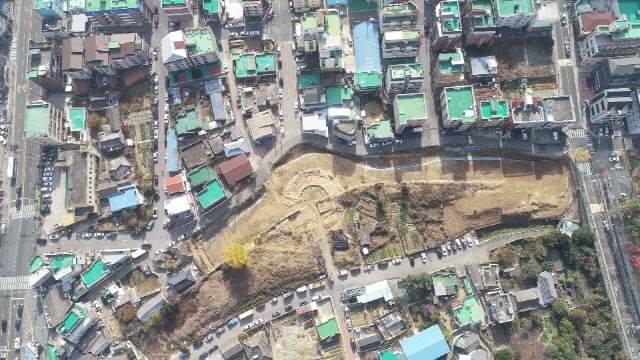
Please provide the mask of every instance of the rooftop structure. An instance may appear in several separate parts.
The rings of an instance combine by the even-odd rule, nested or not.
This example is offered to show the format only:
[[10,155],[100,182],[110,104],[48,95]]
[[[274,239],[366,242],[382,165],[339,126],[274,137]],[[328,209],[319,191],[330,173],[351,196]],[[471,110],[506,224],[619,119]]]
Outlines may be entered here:
[[513,320],[515,315],[515,306],[512,301],[512,297],[499,291],[485,295],[485,302],[487,305],[487,309],[489,313],[489,317],[492,322],[502,323],[509,322]]
[[[414,58],[417,56],[420,46],[421,39],[420,36],[420,32],[416,30],[401,30],[397,31],[389,31],[384,33],[382,41],[382,56],[384,59],[397,58]],[[356,62],[358,55],[356,46]]]
[[324,86],[315,86],[317,87],[306,88],[300,92],[300,106],[304,111],[317,109],[326,107],[326,95]]
[[417,26],[418,11],[414,3],[410,1],[405,1],[406,2],[383,3],[379,13],[379,20],[381,28],[383,32],[389,31],[415,29]]
[[24,138],[42,143],[51,144],[56,144],[65,140],[65,136],[64,113],[57,108],[47,103],[35,103],[26,105],[26,110],[24,128]]
[[462,85],[464,82],[464,60],[462,50],[458,48],[454,53],[440,53],[438,56],[438,63],[436,84],[437,86],[456,85]]
[[324,12],[324,30],[320,35],[319,47],[318,49],[319,53],[320,69],[324,72],[335,72],[343,70],[343,60],[342,43],[340,17],[337,10],[333,9],[329,9]]
[[458,86],[456,87],[448,87],[443,90],[441,97],[442,118],[444,127],[454,129],[457,131],[466,131],[475,123],[477,118],[476,109],[476,105],[473,90],[473,86]]
[[162,60],[168,71],[173,72],[199,67],[209,64],[219,63],[219,61],[216,38],[210,28],[190,28],[172,32],[165,36],[161,41],[162,47]]
[[36,0],[33,4],[33,9],[44,19],[50,19],[61,18],[64,16],[63,1],[61,0]]
[[417,63],[408,64],[388,65],[385,80],[385,92],[390,99],[398,93],[405,93],[418,92],[422,86],[424,79],[422,64]]
[[217,174],[208,166],[202,166],[188,172],[187,177],[193,188],[196,188],[205,184],[210,181],[218,178]]
[[398,94],[395,98],[393,105],[395,116],[395,132],[398,134],[402,133],[407,126],[414,127],[420,127],[427,119],[426,101],[424,93],[416,93],[412,94]]
[[334,120],[332,126],[333,131],[333,135],[338,138],[348,142],[353,141],[356,139],[357,124],[355,118],[353,119],[346,119]]
[[361,93],[376,92],[381,88],[382,84],[382,77],[380,71],[357,71],[354,75],[353,82],[356,90]]
[[304,114],[301,116],[302,124],[302,134],[311,134],[326,137],[328,137],[328,130],[327,121],[324,116],[320,116],[316,113],[312,114]]
[[495,56],[487,56],[483,57],[475,57],[470,59],[471,75],[473,77],[495,77],[498,71],[498,67],[497,62]]
[[298,89],[301,90],[312,87],[321,86],[320,74],[320,70],[316,69],[306,71],[301,72],[298,76]]
[[457,275],[455,272],[443,271],[433,272],[432,276],[434,292],[434,295],[438,297],[444,297],[456,295],[458,291],[459,280]]
[[334,336],[339,333],[339,330],[337,322],[335,318],[333,318],[323,323],[317,325],[316,327],[320,340],[321,341]]
[[471,295],[472,296],[468,296],[460,303],[452,305],[453,319],[457,323],[459,327],[463,327],[476,324],[480,324],[484,322],[485,318],[485,314],[482,306],[478,300],[475,296]]
[[85,289],[89,290],[90,289],[99,282],[110,273],[110,270],[101,258],[97,259],[86,271],[82,273],[81,277],[82,283]]
[[164,208],[168,216],[172,219],[193,219],[193,202],[192,197],[190,193],[186,193],[177,196],[167,197],[164,203]]
[[491,0],[474,0],[472,1],[465,2],[463,12],[463,20],[464,24],[463,28],[466,36],[465,45],[473,45],[480,46],[489,43],[493,38],[497,29],[494,9]]
[[460,46],[460,42],[462,33],[462,28],[460,6],[458,0],[444,0],[444,1],[437,3],[435,7],[437,27],[430,34],[432,44],[434,51],[453,50]]
[[82,107],[73,107],[68,109],[68,115],[67,117],[69,121],[70,125],[70,131],[73,132],[78,131],[82,131],[86,130],[86,117],[87,115],[86,108]]
[[388,141],[392,141],[395,137],[393,129],[389,120],[381,120],[373,124],[367,126],[366,130],[365,143],[369,144],[372,143],[376,143]]
[[324,5],[322,0],[293,0],[293,9],[297,12],[308,12],[315,9],[320,8]]
[[575,123],[574,111],[570,96],[555,96],[542,98],[531,96],[526,96],[525,99],[511,99],[511,112],[512,122],[519,128],[557,128],[569,125]]
[[96,195],[96,188],[97,178],[99,171],[99,154],[92,148],[83,148],[76,150],[69,150],[64,152],[64,156],[68,171],[66,179],[66,185],[67,193],[65,199],[65,208],[68,210],[74,209],[76,213],[85,213],[87,217],[89,214],[97,212],[98,199]]
[[221,9],[220,0],[203,0],[203,4],[202,7],[204,15],[213,20],[218,20],[218,22],[221,18]]
[[326,87],[325,91],[326,97],[326,102],[327,106],[344,106],[348,104],[352,103],[354,94],[353,90],[350,86],[347,85]]
[[201,191],[197,193],[197,198],[203,210],[207,210],[216,205],[220,203],[228,197],[226,192],[224,188],[218,179],[213,179],[208,182]]
[[608,25],[615,21],[615,14],[611,11],[606,11],[602,12],[598,11],[593,11],[581,14],[576,18],[578,19],[579,39],[583,39],[599,26]]
[[60,90],[64,89],[61,66],[59,59],[61,55],[61,47],[58,45],[45,43],[39,44],[30,44],[29,53],[29,69],[27,72],[27,78],[38,85],[47,90]]
[[112,195],[108,197],[108,200],[111,212],[114,213],[124,210],[137,208],[140,205],[144,203],[144,199],[142,195],[135,186],[130,186],[123,189],[117,193]]
[[482,100],[479,105],[480,111],[480,118],[476,126],[479,127],[491,127],[500,125],[506,123],[510,118],[510,112],[508,108],[508,104],[506,100],[502,99],[493,99],[489,100]]
[[177,136],[182,136],[186,135],[190,133],[196,133],[202,130],[208,130],[208,123],[204,121],[200,120],[195,109],[190,109],[184,112],[186,113],[180,115],[175,118],[175,128]]
[[532,0],[495,0],[494,6],[496,17],[496,27],[510,27],[516,29],[521,29],[529,24],[535,16],[535,10]]
[[444,337],[444,336],[438,325],[434,325],[406,339],[400,341],[400,345],[405,356],[406,360],[435,360],[449,353],[450,349],[448,344]]
[[594,67],[605,61],[609,58],[633,56],[640,51],[640,23],[633,23],[629,21],[621,20],[615,20],[611,24],[598,26],[584,40],[580,42],[578,47],[580,62],[580,66]]
[[251,136],[254,142],[259,143],[263,143],[267,141],[275,136],[275,126],[273,116],[271,110],[267,110],[255,114],[246,120],[250,136]]

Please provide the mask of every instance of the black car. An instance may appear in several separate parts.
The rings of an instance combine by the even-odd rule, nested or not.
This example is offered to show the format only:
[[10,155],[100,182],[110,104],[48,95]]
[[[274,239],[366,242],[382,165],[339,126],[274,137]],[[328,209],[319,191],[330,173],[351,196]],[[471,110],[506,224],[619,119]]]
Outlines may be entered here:
[[287,305],[284,310],[287,312],[291,311],[292,309],[292,305]]
[[15,324],[15,326],[16,330],[20,330],[21,320],[22,319],[16,319]]
[[273,313],[272,312],[272,317],[275,318],[281,315],[280,312],[276,311]]
[[18,183],[16,186],[16,192],[19,196],[20,195],[22,190],[22,186],[21,183]]
[[23,304],[19,304],[17,310],[18,317],[22,317],[23,311]]
[[409,259],[410,265],[413,267],[415,265],[415,261],[412,255],[411,257],[410,255]]
[[306,300],[302,300],[304,301],[301,301],[299,305],[300,307],[304,306],[308,304],[308,301]]
[[440,248],[436,248],[436,253],[439,259],[443,258],[442,257],[442,252]]
[[156,186],[159,184],[159,179],[158,175],[154,175],[154,182]]
[[3,333],[6,332],[7,328],[7,322],[6,320],[2,320],[1,327],[1,329]]

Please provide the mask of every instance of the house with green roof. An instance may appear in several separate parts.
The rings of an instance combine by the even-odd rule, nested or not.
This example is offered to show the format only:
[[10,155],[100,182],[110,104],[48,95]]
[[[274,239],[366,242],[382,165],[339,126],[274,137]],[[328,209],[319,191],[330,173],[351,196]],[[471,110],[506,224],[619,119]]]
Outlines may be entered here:
[[382,74],[378,71],[356,71],[354,74],[353,82],[355,90],[361,93],[377,92],[381,89],[382,85]]
[[487,100],[481,100],[479,106],[479,120],[476,125],[476,127],[491,127],[503,125],[510,121],[510,113],[507,101],[503,99],[491,99]]
[[341,20],[337,9],[329,9],[322,12],[324,19],[324,26],[319,36],[319,59],[321,71],[325,73],[338,72],[344,70],[343,57],[343,46],[341,32]]
[[42,144],[59,144],[67,140],[65,115],[63,111],[48,103],[40,102],[26,105],[26,110],[24,124],[24,138],[29,140],[38,142]]
[[454,303],[451,308],[454,321],[460,328],[475,325],[481,325],[486,323],[484,309],[480,301],[473,294],[465,298],[460,302]]
[[211,167],[205,165],[194,169],[188,172],[187,173],[187,178],[193,188],[196,188],[205,184],[212,180],[216,179],[219,177]]
[[33,9],[44,19],[61,19],[64,15],[63,0],[34,0],[33,5]]
[[339,86],[331,86],[325,88],[326,100],[326,105],[330,107],[334,106],[343,107],[341,106],[351,107],[353,104],[354,93],[352,88],[348,85],[343,85]]
[[213,21],[221,21],[221,7],[220,0],[203,0],[202,8],[205,16],[208,20]]
[[231,196],[225,189],[219,179],[212,179],[205,185],[201,191],[196,194],[196,197],[201,207],[202,211],[206,211],[218,205]]
[[414,3],[410,1],[405,2],[383,3],[379,13],[379,19],[380,27],[383,32],[390,31],[413,29],[417,28],[418,11]]
[[624,20],[616,20],[609,25],[604,25],[598,26],[583,40],[578,44],[579,57],[581,60],[580,65],[585,66],[594,67],[613,57],[634,56],[640,51],[640,23],[634,23]]
[[445,87],[440,96],[443,127],[457,131],[466,131],[474,125],[477,119],[476,106],[473,85],[467,86]]
[[456,52],[448,53],[441,53],[438,55],[438,59],[436,71],[436,80],[435,82],[436,86],[447,86],[464,85],[464,65],[465,63],[462,51],[459,47]]
[[465,35],[465,45],[467,46],[474,45],[479,46],[487,44],[494,38],[497,29],[496,24],[495,12],[493,6],[493,2],[490,0],[471,0],[471,4],[463,7],[463,27]]
[[536,16],[536,11],[532,0],[494,0],[494,12],[496,16],[496,27],[508,27],[516,29],[521,29],[527,26]]
[[388,31],[383,34],[382,45],[382,59],[401,58],[415,58],[418,54],[420,47],[421,39],[419,30],[399,30],[397,31]]
[[192,7],[192,0],[162,0],[161,3],[162,9],[165,14],[170,22],[189,22],[193,20]]
[[396,134],[400,134],[404,131],[406,127],[421,127],[427,121],[427,114],[425,94],[421,92],[422,93],[404,94],[398,94],[393,101],[393,106],[395,118],[394,121],[394,127]]
[[141,0],[86,0],[84,8],[84,13],[94,29],[119,28],[130,26],[138,27],[144,23],[150,23],[154,14],[153,2]]
[[369,145],[374,144],[378,145],[383,142],[392,141],[396,138],[390,120],[385,119],[369,125],[366,127],[365,138],[365,144]]
[[298,90],[302,90],[313,87],[319,86],[321,85],[320,70],[316,69],[310,69],[312,70],[301,71],[298,75]]
[[189,134],[193,134],[197,133],[202,130],[208,130],[208,123],[200,119],[197,113],[196,109],[190,109],[179,115],[175,119],[175,129],[178,136],[184,136]]
[[336,320],[337,319],[333,318],[328,320],[323,323],[318,324],[316,327],[320,340],[323,341],[336,335],[339,333],[339,328]]
[[435,8],[436,16],[436,26],[430,34],[431,38],[432,49],[437,52],[444,51],[450,51],[459,48],[462,35],[462,24],[460,3],[456,0],[446,0],[438,3]]
[[257,78],[271,77],[275,77],[276,69],[276,61],[274,53],[255,53],[251,52],[242,54],[235,59],[235,74],[237,79],[241,81],[253,81]]
[[420,91],[421,88],[424,82],[424,77],[422,65],[419,63],[411,63],[407,64],[394,64],[388,66],[385,76],[385,87],[384,89],[387,96],[390,99],[398,93],[411,93]]

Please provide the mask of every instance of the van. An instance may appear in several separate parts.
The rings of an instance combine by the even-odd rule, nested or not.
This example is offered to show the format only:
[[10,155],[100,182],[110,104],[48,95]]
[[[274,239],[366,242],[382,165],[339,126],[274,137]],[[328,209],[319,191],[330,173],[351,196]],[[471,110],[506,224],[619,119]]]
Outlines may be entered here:
[[558,132],[553,131],[555,132],[552,133],[553,139],[554,142],[558,142],[559,141]]

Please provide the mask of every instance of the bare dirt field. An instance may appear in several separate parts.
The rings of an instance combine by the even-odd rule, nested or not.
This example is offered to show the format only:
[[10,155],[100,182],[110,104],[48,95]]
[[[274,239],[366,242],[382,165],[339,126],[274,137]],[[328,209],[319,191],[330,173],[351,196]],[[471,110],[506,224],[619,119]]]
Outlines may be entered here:
[[[425,232],[425,241],[430,244],[446,236],[458,236],[468,231],[516,218],[521,219],[558,218],[571,205],[572,195],[569,170],[562,161],[522,161],[518,160],[486,161],[452,161],[440,162],[432,155],[415,155],[381,159],[375,164],[366,164],[327,154],[310,154],[292,160],[274,170],[266,186],[264,201],[242,214],[241,219],[221,233],[203,249],[215,268],[223,262],[223,251],[231,243],[240,242],[248,248],[251,259],[249,266],[243,271],[214,272],[185,294],[181,299],[176,323],[164,327],[137,342],[144,353],[152,358],[164,350],[159,344],[201,338],[237,311],[308,282],[326,269],[323,259],[331,260],[331,244],[326,240],[330,230],[343,229],[349,234],[355,216],[363,217],[354,210],[359,199],[364,193],[372,195],[384,210],[382,218],[372,219],[371,226],[389,225],[376,241],[383,246],[388,240],[397,236],[394,227],[395,218],[387,215],[405,206],[407,216],[415,228]],[[343,261],[354,261],[354,255],[363,262],[356,244],[351,237],[349,254]],[[422,164],[422,166],[380,170],[372,167],[407,165]],[[378,218],[377,211],[363,206],[360,210]],[[407,205],[396,201],[403,196],[408,198]]]
[[509,80],[518,78],[525,76],[533,78],[550,76],[555,74],[555,69],[553,65],[553,39],[542,37],[528,37],[524,42],[520,39],[515,40],[505,38],[496,40],[496,48],[495,53],[498,66],[498,72],[500,80]]

